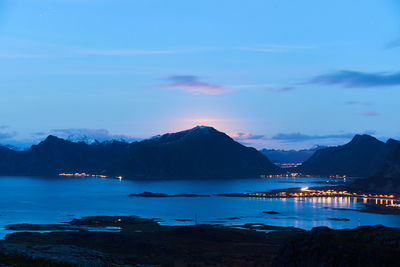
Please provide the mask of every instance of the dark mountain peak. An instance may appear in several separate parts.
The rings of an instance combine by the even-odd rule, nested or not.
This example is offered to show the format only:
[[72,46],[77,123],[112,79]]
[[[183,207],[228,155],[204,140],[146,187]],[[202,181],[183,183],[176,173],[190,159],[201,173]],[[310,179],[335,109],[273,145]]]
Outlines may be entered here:
[[56,143],[67,142],[67,141],[63,139],[53,135],[49,135],[46,139],[41,142],[42,143]]
[[193,131],[206,132],[210,133],[211,132],[219,132],[216,129],[210,126],[207,126],[199,125],[193,128],[188,130],[189,131]]
[[348,144],[348,145],[361,144],[368,144],[379,143],[383,143],[374,137],[370,135],[365,134],[359,135],[361,134],[356,134],[353,138]]
[[[214,128],[209,126],[196,126],[196,127],[186,130],[174,133],[172,134],[179,134],[183,136],[192,135],[209,135],[216,134],[220,134],[223,132],[220,132]],[[170,133],[169,135],[171,135]]]
[[204,135],[208,136],[212,135],[221,134],[225,135],[225,134],[219,131],[212,127],[208,126],[197,126],[193,128],[185,131],[182,131],[187,135]]
[[215,128],[207,126],[196,126],[195,128],[174,133],[168,133],[161,135],[155,136],[150,139],[142,141],[142,143],[166,144],[194,140],[198,141],[210,138],[221,137],[230,139],[230,137],[223,133],[216,130]]
[[36,145],[32,145],[31,149],[37,150],[38,149],[47,149],[52,148],[69,146],[74,143],[70,141],[63,139],[53,135],[49,135],[49,136],[38,144]]
[[344,145],[319,150],[311,157],[299,168],[301,172],[309,174],[326,175],[335,175],[337,174],[358,177],[366,177],[371,175],[381,168],[389,154],[396,148],[396,141],[390,141],[389,143],[385,143],[367,134],[355,135],[353,139],[348,143]]
[[353,137],[352,141],[365,141],[375,140],[377,139],[372,136],[367,134],[357,134]]
[[279,168],[270,162],[268,159],[255,149],[247,147],[235,141],[223,132],[220,132],[212,127],[202,126],[198,126],[190,129],[174,133],[169,133],[131,144],[130,149],[134,154],[131,156],[141,164],[145,163],[142,171],[144,176],[166,177],[253,177],[269,173],[279,173]]

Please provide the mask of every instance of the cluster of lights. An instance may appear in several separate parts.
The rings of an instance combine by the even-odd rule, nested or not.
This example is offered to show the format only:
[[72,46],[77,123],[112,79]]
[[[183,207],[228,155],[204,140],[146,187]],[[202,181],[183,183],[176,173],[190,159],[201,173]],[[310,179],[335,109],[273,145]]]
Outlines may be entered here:
[[305,176],[300,173],[288,173],[286,174],[270,175],[260,175],[261,178],[272,178],[289,177],[307,177]]
[[[272,195],[260,193],[244,194],[249,197],[264,198],[279,198],[284,201],[288,198],[293,198],[295,203],[297,203],[299,199],[303,199],[305,201],[309,201],[316,204],[316,203],[329,204],[334,203],[336,208],[336,204],[342,204],[346,205],[352,201],[356,204],[361,198],[356,196],[323,196],[325,197],[317,196],[312,197],[303,195],[298,197],[285,195],[287,194],[281,191],[280,194]],[[376,198],[374,200],[376,205],[384,205],[387,207],[400,208],[400,204],[395,203],[396,200],[392,199]],[[372,201],[373,198],[362,197],[362,203],[365,204]]]
[[274,163],[277,165],[281,167],[282,168],[294,168],[302,165],[302,163]]
[[245,193],[243,194],[252,197],[266,197],[270,198],[277,197],[328,197],[337,196],[344,197],[342,196],[355,197],[369,198],[388,199],[394,199],[395,197],[394,195],[372,194],[364,194],[352,193],[347,191],[325,190],[312,190],[307,187],[303,187],[298,191],[293,192],[283,191],[268,193]]
[[60,173],[59,176],[76,177],[95,177],[104,178],[108,178],[108,176],[104,175],[93,174],[89,174],[84,172],[80,173]]
[[330,178],[345,179],[348,177],[345,175],[332,175],[328,177]]
[[300,189],[301,193],[296,193],[298,192],[290,193],[294,196],[351,196],[355,197],[372,198],[388,198],[392,199],[396,197],[394,195],[372,194],[363,194],[353,193],[343,190],[345,191],[327,190],[312,190],[307,187],[304,187]]
[[[274,175],[260,175],[261,178],[274,178],[291,177],[309,177],[307,178],[313,177],[317,177],[319,176],[311,175],[307,175],[300,173],[299,173],[293,172],[295,173],[290,173]],[[346,179],[348,177],[345,175],[332,175],[328,177],[331,178],[342,179]],[[324,177],[326,177],[325,175]]]
[[[93,177],[104,178],[108,178],[109,176],[97,174],[91,174],[83,172],[81,173],[59,173],[59,176],[72,177]],[[121,176],[116,176],[115,178],[122,180],[123,177]]]

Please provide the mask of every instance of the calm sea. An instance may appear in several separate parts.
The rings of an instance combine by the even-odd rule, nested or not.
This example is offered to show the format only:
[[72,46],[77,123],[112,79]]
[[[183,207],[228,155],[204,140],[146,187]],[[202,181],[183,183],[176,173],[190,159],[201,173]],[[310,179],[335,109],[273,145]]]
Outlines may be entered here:
[[[162,220],[162,224],[175,225],[201,223],[218,223],[229,224],[260,223],[279,226],[291,226],[308,229],[318,226],[327,226],[333,228],[353,228],[359,225],[369,225],[380,224],[396,227],[400,226],[400,215],[384,215],[345,210],[337,210],[341,208],[355,209],[363,207],[362,201],[358,201],[354,198],[301,198],[275,199],[219,197],[214,195],[220,193],[233,193],[266,191],[294,187],[319,186],[327,181],[327,178],[274,178],[264,179],[260,178],[232,180],[187,180],[165,181],[140,181],[94,178],[74,178],[12,177],[0,177],[0,238],[7,232],[2,227],[7,224],[24,223],[59,223],[84,216],[107,215],[135,215],[146,218],[158,218]],[[150,198],[130,197],[130,193],[140,193],[146,191],[171,194],[191,193],[198,194],[208,194],[212,197],[176,198]],[[333,221],[328,218],[348,218],[350,221]],[[263,211],[275,211],[281,214],[264,214]],[[182,223],[182,219],[189,220]]]

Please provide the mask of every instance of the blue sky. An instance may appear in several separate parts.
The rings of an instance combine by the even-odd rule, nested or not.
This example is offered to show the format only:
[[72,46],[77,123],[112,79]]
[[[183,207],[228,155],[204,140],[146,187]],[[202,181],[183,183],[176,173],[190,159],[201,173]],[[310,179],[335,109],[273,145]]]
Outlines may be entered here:
[[339,0],[331,1],[309,0],[189,1],[131,0],[1,0],[0,5],[0,111],[0,143],[27,144],[40,140],[48,134],[57,134],[65,137],[71,134],[86,134],[102,139],[117,137],[144,138],[162,133],[183,130],[199,125],[211,125],[244,143],[260,148],[306,148],[317,144],[332,145],[344,143],[355,133],[368,133],[382,139],[400,137],[400,106],[400,5],[394,0]]

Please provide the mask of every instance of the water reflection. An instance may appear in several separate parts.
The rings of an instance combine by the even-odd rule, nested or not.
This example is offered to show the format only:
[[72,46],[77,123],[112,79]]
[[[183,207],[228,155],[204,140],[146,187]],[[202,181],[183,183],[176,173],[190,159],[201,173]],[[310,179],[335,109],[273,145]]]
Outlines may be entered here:
[[[285,203],[289,199],[293,199],[294,206],[297,207],[301,202],[313,204],[312,205],[315,209],[323,206],[338,208],[360,208],[359,204],[365,205],[366,204],[372,204],[380,206],[397,206],[396,203],[400,204],[400,200],[388,199],[365,198],[353,197],[296,197],[292,198],[276,198]],[[259,199],[265,199],[264,197]],[[272,198],[266,198],[269,199],[274,199]]]
[[[306,186],[320,186],[320,182],[326,180],[322,178],[287,178],[210,181],[132,181],[127,180],[84,178],[79,179],[69,178],[41,179],[37,177],[0,177],[0,186],[3,190],[0,200],[0,227],[7,224],[24,223],[57,223],[84,216],[109,215],[135,215],[146,218],[160,218],[163,224],[171,224],[178,225],[200,223],[209,223],[224,218],[225,224],[260,223],[279,226],[291,226],[307,229],[318,226],[326,226],[334,228],[352,228],[361,225],[382,224],[388,226],[400,226],[400,215],[383,215],[353,211],[362,208],[365,204],[396,205],[395,200],[348,197],[336,197],[332,196],[322,197],[269,198],[261,197],[218,197],[213,194],[249,191],[258,192],[300,186],[296,183],[302,182]],[[130,193],[141,193],[146,191],[174,194],[190,193],[201,194],[208,194],[212,197],[190,198],[151,198],[129,197]],[[346,218],[350,221],[333,221],[328,218]],[[273,211],[279,214],[266,214],[262,211]],[[5,233],[4,229],[0,229],[0,236]],[[175,219],[189,219],[185,221],[179,221]]]

